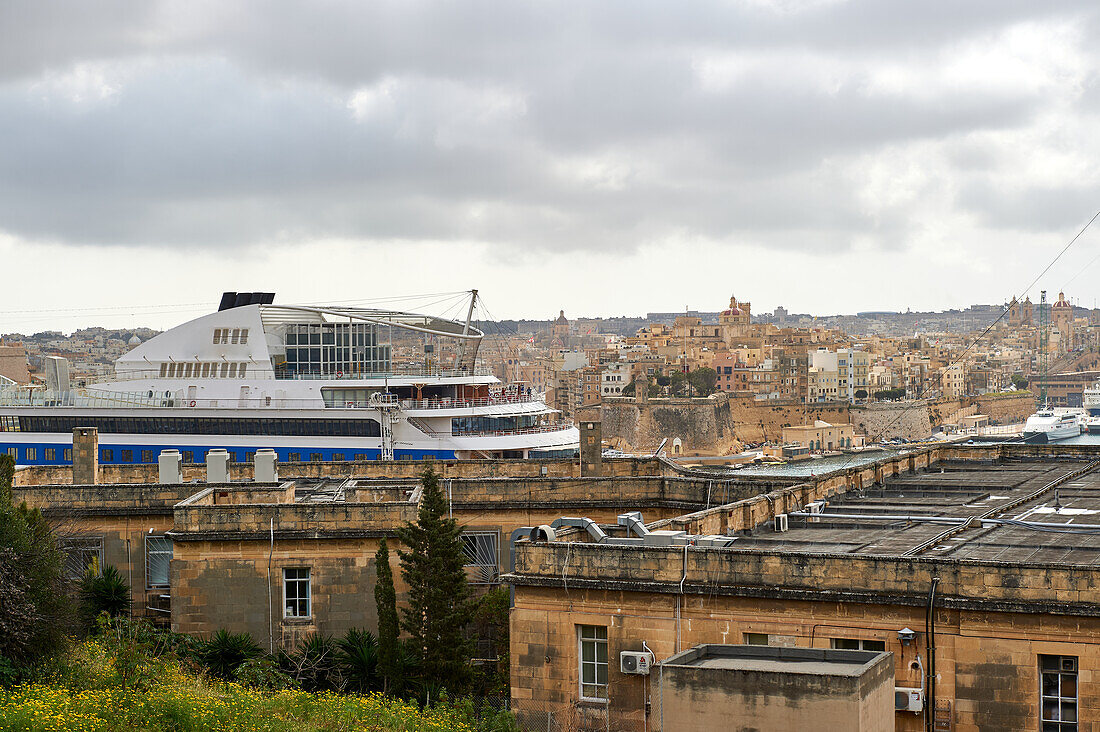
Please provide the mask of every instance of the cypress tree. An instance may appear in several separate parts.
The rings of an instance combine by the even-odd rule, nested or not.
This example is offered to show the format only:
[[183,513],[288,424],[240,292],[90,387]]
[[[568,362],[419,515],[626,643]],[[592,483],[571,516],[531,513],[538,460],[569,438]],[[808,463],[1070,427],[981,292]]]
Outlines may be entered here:
[[463,693],[470,679],[472,648],[464,632],[472,618],[474,606],[464,567],[466,562],[460,535],[462,531],[453,518],[446,518],[446,506],[438,476],[429,465],[421,474],[422,494],[417,521],[397,530],[398,536],[408,551],[399,551],[402,576],[408,587],[408,606],[402,611],[402,627],[409,632],[413,646],[419,655],[425,683],[440,685],[455,693]]
[[399,622],[396,606],[396,596],[387,543],[383,537],[375,556],[376,568],[376,582],[374,590],[378,622],[378,669],[384,681],[384,689],[388,691],[398,686],[398,681],[395,677],[396,673],[398,648]]

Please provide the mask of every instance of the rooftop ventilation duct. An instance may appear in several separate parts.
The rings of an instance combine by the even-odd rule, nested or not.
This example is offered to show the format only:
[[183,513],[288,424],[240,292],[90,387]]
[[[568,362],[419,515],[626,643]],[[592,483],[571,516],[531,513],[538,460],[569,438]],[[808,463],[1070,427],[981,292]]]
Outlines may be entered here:
[[182,484],[182,455],[178,450],[174,449],[162,450],[158,459],[159,479],[160,484]]
[[228,465],[229,461],[229,453],[224,449],[213,449],[207,452],[206,457],[207,483],[226,483],[230,482]]
[[254,481],[264,483],[274,483],[278,482],[277,466],[277,457],[275,451],[271,449],[261,449],[256,452],[254,458]]

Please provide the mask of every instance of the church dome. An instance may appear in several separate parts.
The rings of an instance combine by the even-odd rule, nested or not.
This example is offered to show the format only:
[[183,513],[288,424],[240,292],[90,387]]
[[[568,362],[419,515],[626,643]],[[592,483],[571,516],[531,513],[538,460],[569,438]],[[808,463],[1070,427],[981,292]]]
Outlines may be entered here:
[[729,308],[721,312],[721,315],[726,316],[738,316],[742,314],[735,297],[731,296]]
[[556,325],[568,325],[569,323],[568,319],[564,315],[563,309],[559,314],[558,318],[554,321]]
[[1058,309],[1070,309],[1073,307],[1065,299],[1064,293],[1060,291],[1058,301],[1051,307]]

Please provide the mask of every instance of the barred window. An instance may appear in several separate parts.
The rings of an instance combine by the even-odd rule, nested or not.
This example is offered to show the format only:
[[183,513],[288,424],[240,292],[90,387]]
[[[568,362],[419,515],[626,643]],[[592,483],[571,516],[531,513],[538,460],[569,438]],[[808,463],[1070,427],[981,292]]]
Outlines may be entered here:
[[103,541],[102,537],[70,537],[62,540],[61,545],[63,556],[63,568],[66,579],[78,584],[90,571],[97,575],[101,573],[104,561]]
[[284,597],[284,618],[310,618],[311,585],[310,568],[283,568]]
[[169,537],[163,536],[146,535],[145,539],[146,575],[147,588],[169,587],[170,582],[170,564],[173,554],[173,542]]
[[469,582],[475,584],[496,584],[499,579],[499,564],[498,560],[499,544],[499,534],[495,532],[465,532],[459,536],[462,541],[466,560],[465,568]]

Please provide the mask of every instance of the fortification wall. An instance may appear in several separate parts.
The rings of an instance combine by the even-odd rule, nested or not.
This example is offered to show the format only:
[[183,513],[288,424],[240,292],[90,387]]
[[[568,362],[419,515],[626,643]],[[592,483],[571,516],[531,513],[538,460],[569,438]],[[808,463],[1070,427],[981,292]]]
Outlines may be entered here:
[[1035,410],[1035,397],[1033,393],[1025,391],[1005,394],[992,394],[982,395],[975,398],[979,414],[987,415],[993,424],[1014,424],[1024,422]]

